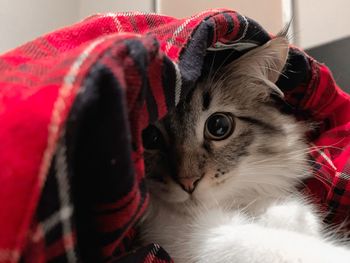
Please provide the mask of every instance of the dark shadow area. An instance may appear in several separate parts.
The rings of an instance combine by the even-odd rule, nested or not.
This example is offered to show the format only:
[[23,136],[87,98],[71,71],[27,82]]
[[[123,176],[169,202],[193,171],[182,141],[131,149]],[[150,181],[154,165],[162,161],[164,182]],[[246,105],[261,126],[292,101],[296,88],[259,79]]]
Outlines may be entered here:
[[349,53],[350,47],[350,37],[340,39],[329,43],[312,48],[305,50],[305,51],[320,62],[325,63],[331,70],[336,81],[340,87],[348,93],[350,93],[350,51]]

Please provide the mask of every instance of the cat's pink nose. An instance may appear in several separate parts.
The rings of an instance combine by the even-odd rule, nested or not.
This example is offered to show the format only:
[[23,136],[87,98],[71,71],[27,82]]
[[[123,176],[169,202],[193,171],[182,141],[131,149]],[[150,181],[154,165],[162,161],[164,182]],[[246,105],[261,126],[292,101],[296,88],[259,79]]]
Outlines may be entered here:
[[194,191],[199,182],[201,178],[195,177],[182,177],[184,178],[179,178],[179,182],[184,191],[188,192],[190,194]]

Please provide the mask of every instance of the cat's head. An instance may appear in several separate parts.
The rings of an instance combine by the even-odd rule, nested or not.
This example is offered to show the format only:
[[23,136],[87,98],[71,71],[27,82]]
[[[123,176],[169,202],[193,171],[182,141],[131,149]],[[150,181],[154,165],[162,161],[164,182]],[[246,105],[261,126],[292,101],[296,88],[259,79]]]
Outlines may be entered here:
[[286,63],[288,55],[288,43],[283,37],[278,37],[244,55],[202,81],[184,101],[161,121],[144,129],[143,136],[145,151],[146,177],[151,194],[156,200],[181,205],[198,202],[208,205],[250,195],[276,195],[290,191],[305,176],[306,146],[302,138],[305,130],[291,117],[282,114],[273,103],[272,96],[284,97],[282,93],[275,84]]

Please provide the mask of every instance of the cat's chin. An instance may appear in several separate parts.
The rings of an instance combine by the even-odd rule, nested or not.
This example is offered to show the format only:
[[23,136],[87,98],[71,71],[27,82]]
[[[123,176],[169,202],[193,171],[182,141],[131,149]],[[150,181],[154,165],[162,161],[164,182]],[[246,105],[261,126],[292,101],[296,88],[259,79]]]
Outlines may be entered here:
[[208,209],[212,207],[216,207],[220,204],[222,200],[219,200],[211,194],[209,196],[205,196],[205,193],[194,193],[190,195],[185,192],[181,195],[180,199],[178,195],[176,198],[169,198],[169,196],[159,196],[159,194],[151,194],[152,198],[152,204],[166,210],[170,209],[171,213],[175,212],[179,214],[192,214],[192,212],[198,209],[204,209],[202,208]]
[[163,203],[176,204],[182,204],[189,201],[191,198],[191,196],[180,188],[165,189],[152,189],[150,186],[150,192],[153,200],[156,202],[162,201]]

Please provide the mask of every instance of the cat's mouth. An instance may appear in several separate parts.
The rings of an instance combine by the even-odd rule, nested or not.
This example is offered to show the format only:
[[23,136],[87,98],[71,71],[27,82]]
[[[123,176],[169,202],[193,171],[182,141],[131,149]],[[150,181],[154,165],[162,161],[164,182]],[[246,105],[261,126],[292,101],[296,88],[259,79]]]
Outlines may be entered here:
[[196,190],[197,186],[203,178],[205,176],[203,175],[199,177],[183,177],[178,178],[177,182],[183,190],[191,196],[192,196],[192,193]]
[[180,206],[195,205],[202,203],[210,203],[219,201],[223,199],[227,196],[228,192],[227,190],[229,182],[228,178],[234,178],[231,172],[226,171],[222,174],[218,174],[217,169],[213,170],[208,170],[199,177],[181,177],[175,178],[167,173],[157,174],[157,176],[153,175],[147,177],[147,185],[152,196],[154,197],[155,201],[160,200],[165,204]]

